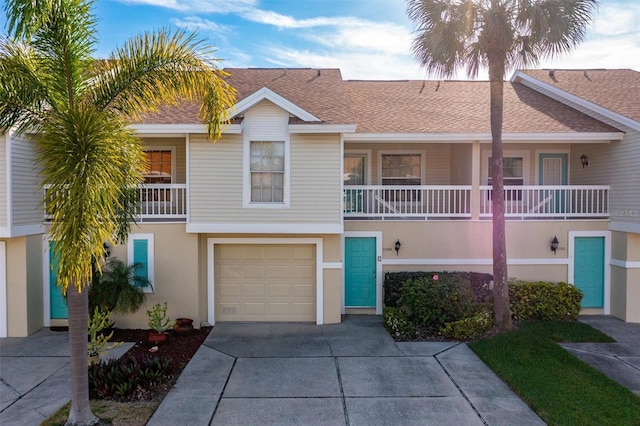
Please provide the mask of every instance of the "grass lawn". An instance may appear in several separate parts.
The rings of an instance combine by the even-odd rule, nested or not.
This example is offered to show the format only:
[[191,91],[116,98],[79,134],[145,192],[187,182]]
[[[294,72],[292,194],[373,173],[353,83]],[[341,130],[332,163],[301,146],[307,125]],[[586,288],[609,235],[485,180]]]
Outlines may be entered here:
[[519,329],[468,344],[470,348],[491,368],[549,425],[640,425],[640,398],[627,389],[567,352],[554,342],[612,342],[611,338],[583,323],[571,322],[538,321],[521,323]]

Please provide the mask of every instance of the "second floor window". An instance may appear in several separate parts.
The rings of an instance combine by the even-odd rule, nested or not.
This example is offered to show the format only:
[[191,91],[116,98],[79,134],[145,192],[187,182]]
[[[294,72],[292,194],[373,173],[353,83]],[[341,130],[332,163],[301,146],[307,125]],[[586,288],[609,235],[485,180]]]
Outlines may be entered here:
[[145,184],[172,184],[172,150],[147,150],[145,153],[147,167],[143,175]]
[[258,203],[284,203],[285,159],[285,145],[283,141],[250,141],[250,169],[251,191],[251,202]]
[[382,175],[381,177],[382,185],[421,185],[421,154],[384,154],[381,156],[382,166]]

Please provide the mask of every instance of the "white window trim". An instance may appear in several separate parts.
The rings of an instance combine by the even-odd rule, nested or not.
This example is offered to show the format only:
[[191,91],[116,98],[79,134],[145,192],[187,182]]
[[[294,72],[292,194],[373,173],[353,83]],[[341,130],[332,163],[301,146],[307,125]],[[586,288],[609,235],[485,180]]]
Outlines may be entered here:
[[[207,245],[207,320],[211,325],[215,325],[215,244],[280,244],[293,245],[291,244],[306,245],[311,244],[315,245],[316,265],[316,324],[321,326],[324,322],[324,297],[323,270],[325,269],[322,238],[207,238]],[[336,265],[328,263],[329,269],[333,269]]]
[[[171,184],[176,184],[176,146],[143,146],[143,150],[145,153],[149,151],[171,151],[171,180],[172,180]],[[152,183],[148,185],[153,185]]]
[[[369,150],[345,149],[344,151],[343,158],[351,156],[365,156],[365,185],[372,185],[371,166],[371,155],[373,151]],[[344,163],[342,167],[344,173]]]
[[425,185],[426,179],[426,151],[422,150],[404,150],[400,151],[396,150],[383,150],[378,152],[377,179],[378,185],[382,185],[382,157],[385,155],[406,155],[404,154],[412,155],[419,154],[421,161],[421,168],[420,185]]
[[604,237],[604,290],[604,315],[610,315],[611,306],[610,308],[611,277],[611,231],[569,231],[568,252],[569,263],[568,268],[568,283],[574,285],[575,275],[575,237]]
[[133,233],[128,235],[127,246],[127,259],[128,265],[134,264],[134,240],[147,240],[148,244],[148,249],[147,253],[148,257],[148,279],[151,283],[153,287],[146,287],[142,289],[144,293],[152,293],[156,292],[154,274],[155,267],[154,240],[154,234],[142,233]]
[[[290,138],[288,134],[286,136],[277,138],[251,138],[245,134],[243,140],[243,208],[275,209],[290,208]],[[255,141],[274,142],[284,142],[284,199],[282,203],[275,202],[271,203],[265,202],[251,202],[251,181],[250,158],[250,144]]]
[[[512,157],[523,157],[523,186],[530,185],[530,152],[527,150],[505,150],[503,153],[503,158]],[[491,156],[492,152],[491,150],[482,150],[481,157],[481,166],[482,174],[481,185],[487,185],[488,179],[489,179],[488,172],[488,160]]]

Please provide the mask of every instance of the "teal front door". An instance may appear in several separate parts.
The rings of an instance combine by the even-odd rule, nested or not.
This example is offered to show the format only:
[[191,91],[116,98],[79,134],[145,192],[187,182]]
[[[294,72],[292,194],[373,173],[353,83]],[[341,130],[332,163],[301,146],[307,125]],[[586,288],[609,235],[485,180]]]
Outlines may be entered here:
[[604,237],[576,237],[574,241],[574,285],[584,293],[582,304],[582,308],[600,308],[604,307],[604,273],[605,261],[604,257],[605,249],[605,241]]
[[51,319],[68,319],[68,311],[66,299],[62,294],[59,287],[57,285],[57,267],[58,261],[55,255],[55,242],[49,242],[49,264],[50,300],[50,315]]
[[345,240],[345,307],[376,307],[376,237],[347,237]]

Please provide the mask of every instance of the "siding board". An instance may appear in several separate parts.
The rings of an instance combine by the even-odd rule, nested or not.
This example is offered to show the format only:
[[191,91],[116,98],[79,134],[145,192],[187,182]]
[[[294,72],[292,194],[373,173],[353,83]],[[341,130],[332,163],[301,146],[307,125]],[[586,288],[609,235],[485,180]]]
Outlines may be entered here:
[[13,221],[12,226],[40,225],[43,220],[43,213],[41,205],[42,198],[43,198],[39,180],[39,172],[36,165],[36,156],[33,143],[23,137],[14,135],[11,140],[11,170],[12,180],[11,184]]
[[7,227],[7,217],[8,201],[7,196],[6,161],[6,134],[1,136],[0,137],[0,227]]

